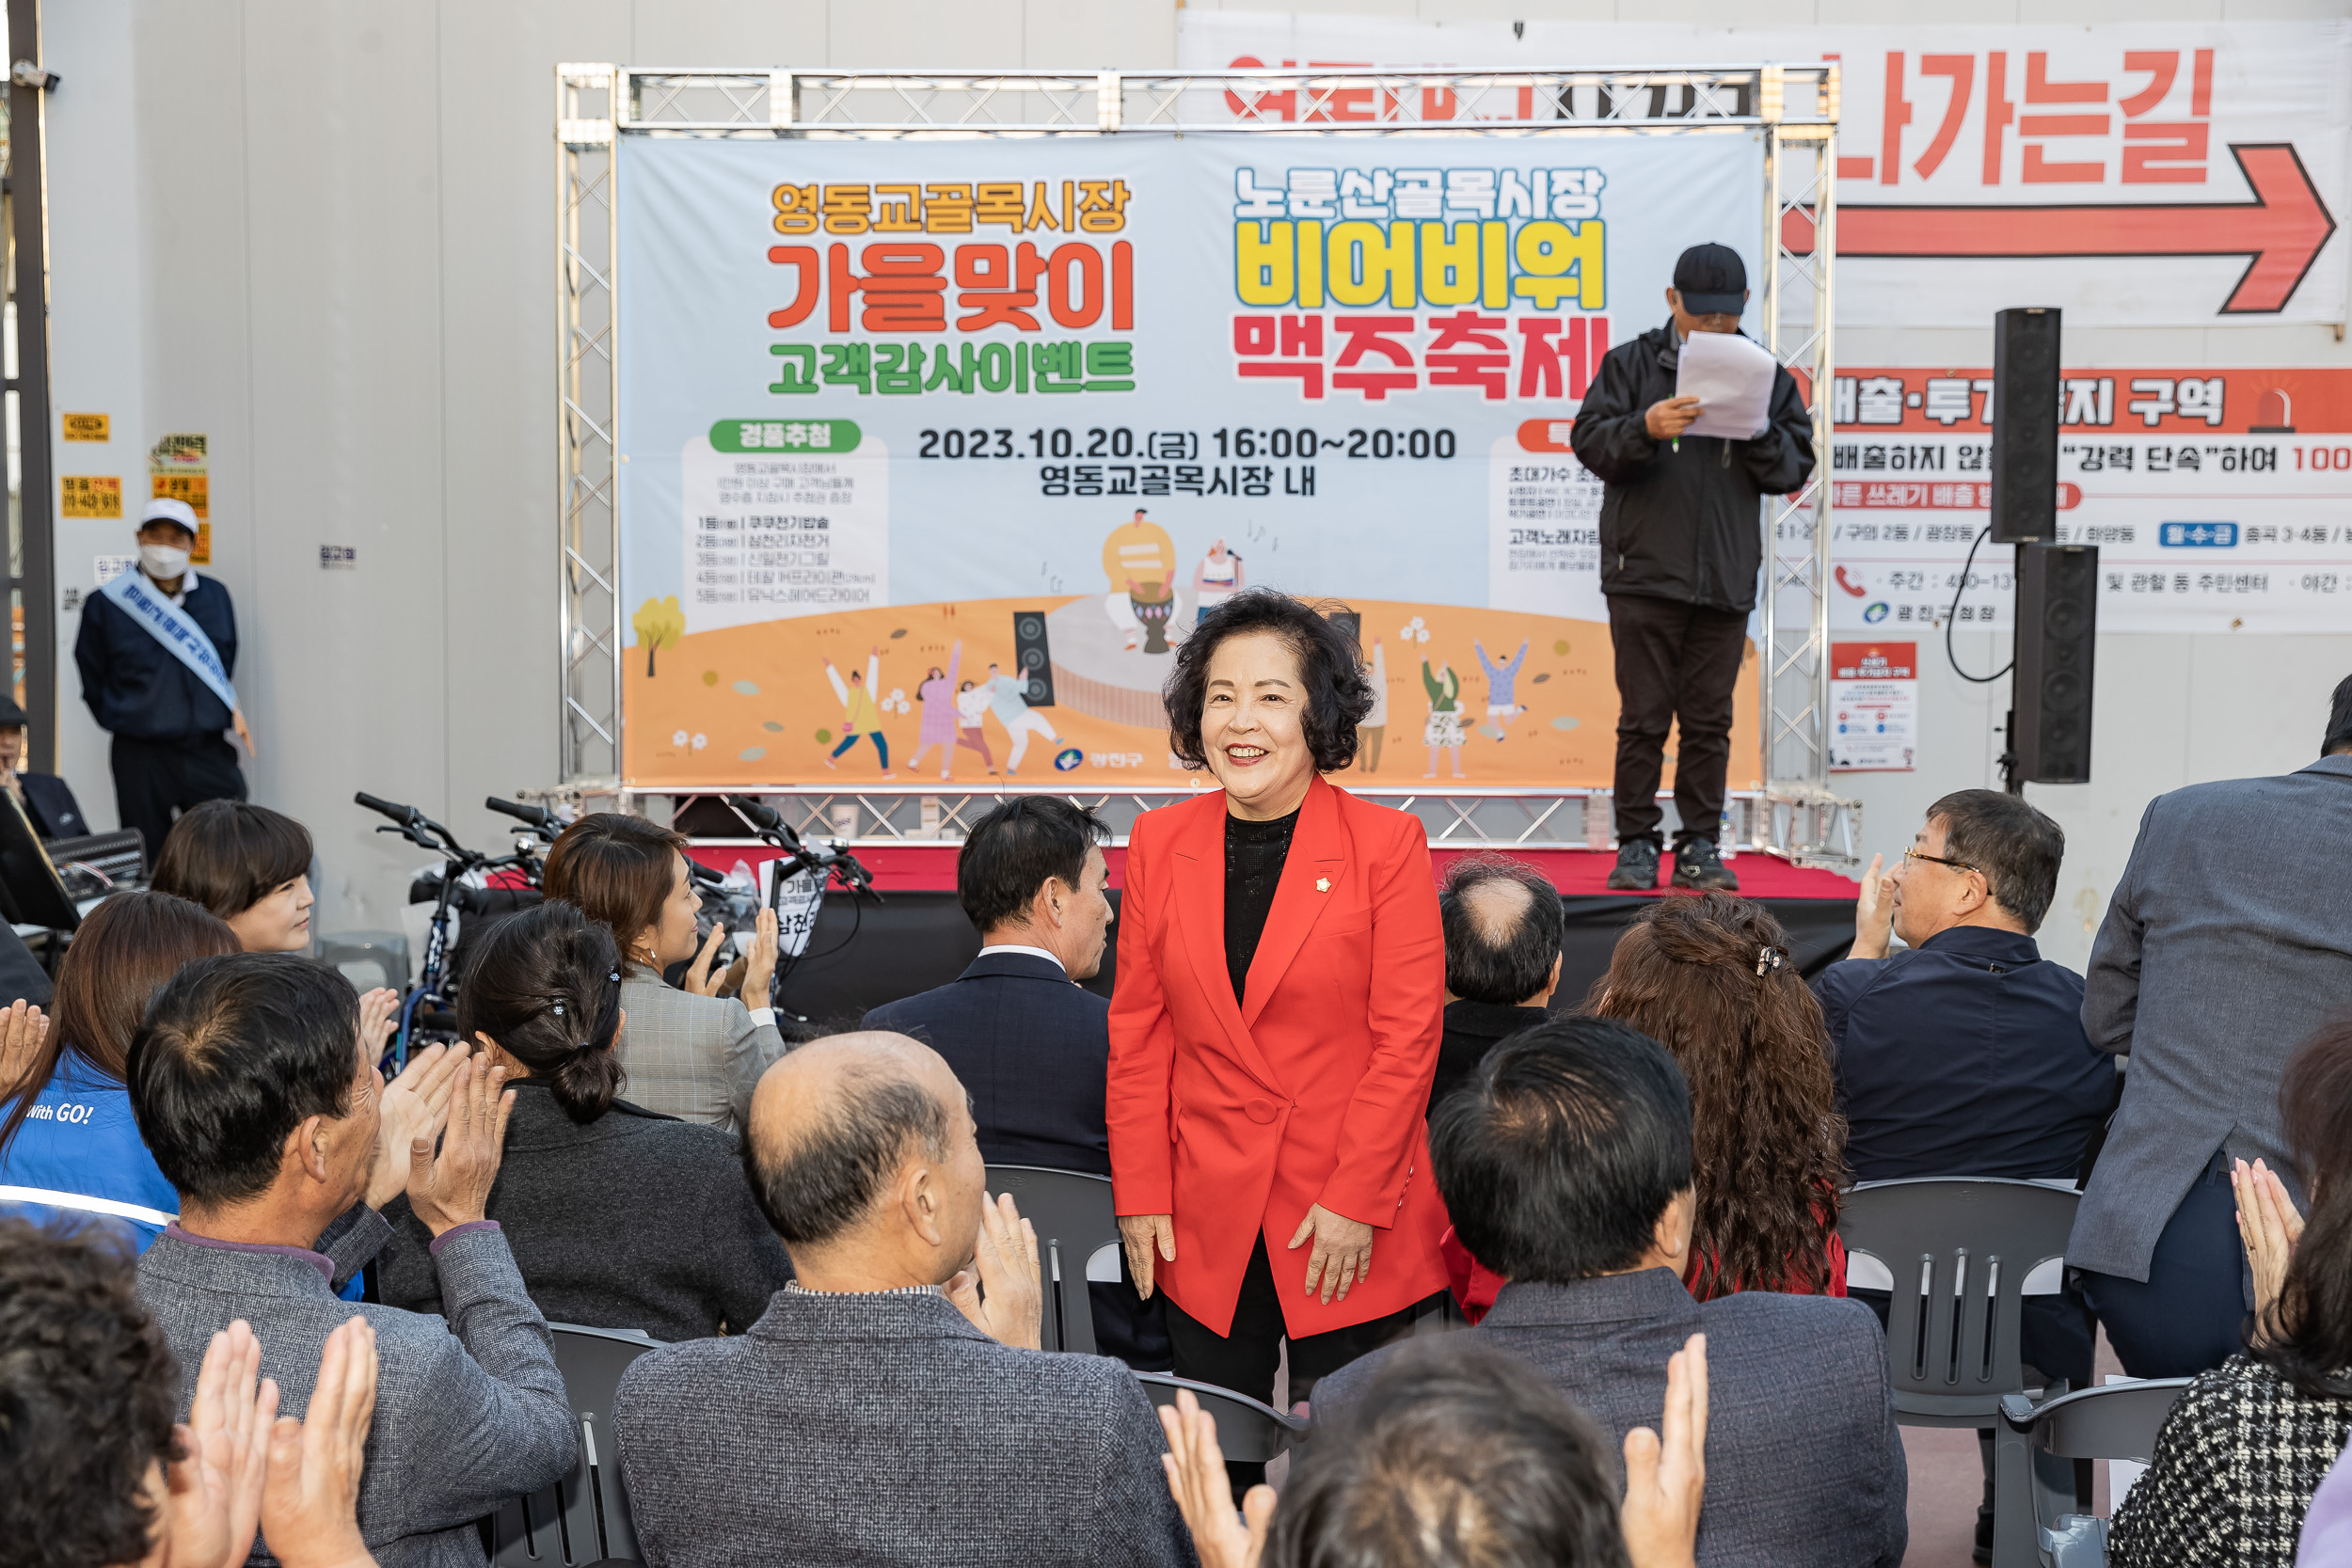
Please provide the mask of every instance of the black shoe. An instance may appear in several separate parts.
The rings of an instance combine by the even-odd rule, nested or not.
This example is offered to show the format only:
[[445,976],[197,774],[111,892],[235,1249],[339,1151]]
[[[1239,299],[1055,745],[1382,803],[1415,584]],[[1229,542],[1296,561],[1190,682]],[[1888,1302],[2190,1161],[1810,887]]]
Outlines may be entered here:
[[1626,841],[1621,845],[1616,864],[1607,879],[1607,888],[1613,890],[1651,890],[1656,888],[1661,857],[1661,848],[1658,841],[1645,836]]
[[1677,839],[1675,854],[1675,868],[1671,880],[1673,887],[1704,890],[1736,891],[1740,885],[1736,875],[1723,864],[1715,842],[1703,838]]

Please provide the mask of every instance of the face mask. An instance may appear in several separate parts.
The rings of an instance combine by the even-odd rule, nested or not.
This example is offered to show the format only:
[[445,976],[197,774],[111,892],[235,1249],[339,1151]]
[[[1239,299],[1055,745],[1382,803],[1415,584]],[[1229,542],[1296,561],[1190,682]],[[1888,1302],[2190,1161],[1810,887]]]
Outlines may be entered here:
[[190,552],[186,549],[158,545],[141,545],[140,549],[141,562],[148,575],[161,581],[168,581],[184,574],[190,560]]

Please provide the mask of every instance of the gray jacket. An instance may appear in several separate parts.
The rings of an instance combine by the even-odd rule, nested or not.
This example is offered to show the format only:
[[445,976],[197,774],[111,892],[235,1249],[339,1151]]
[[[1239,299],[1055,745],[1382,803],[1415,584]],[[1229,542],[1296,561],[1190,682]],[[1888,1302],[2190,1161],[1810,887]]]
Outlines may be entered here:
[[677,1344],[640,1356],[621,1381],[612,1415],[641,1546],[651,1568],[1112,1568],[1193,1564],[1194,1555],[1159,1464],[1166,1443],[1150,1404],[1126,1367],[1106,1358],[1008,1348],[982,1334],[935,1291],[818,1295],[786,1288],[745,1335]]
[[[183,1373],[179,1415],[184,1420],[209,1337],[240,1317],[249,1322],[262,1346],[262,1371],[279,1385],[281,1415],[304,1416],[326,1336],[354,1314],[365,1314],[378,1337],[379,1378],[358,1506],[360,1531],[381,1568],[483,1568],[485,1559],[474,1524],[509,1498],[552,1484],[575,1464],[577,1431],[546,1325],[525,1291],[502,1234],[492,1225],[449,1233],[436,1259],[448,1320],[335,1298],[328,1282],[331,1266],[323,1255],[289,1247],[251,1248],[196,1240],[172,1227],[137,1262],[140,1295],[163,1330]],[[362,1223],[383,1235],[384,1222],[370,1211]],[[276,1560],[258,1544],[254,1563]]]
[[[1695,1551],[1700,1568],[1804,1562],[1812,1568],[1896,1568],[1907,1549],[1907,1463],[1893,1411],[1882,1334],[1869,1307],[1856,1301],[1748,1291],[1698,1304],[1668,1269],[1650,1269],[1559,1284],[1507,1284],[1473,1333],[1529,1362],[1554,1382],[1600,1429],[1612,1466],[1621,1469],[1624,1436],[1637,1425],[1657,1430],[1662,1417],[1667,1360],[1693,1333],[1706,1333],[1708,1385],[1706,1490]],[[1319,1421],[1352,1405],[1391,1352],[1384,1349],[1319,1382],[1311,1402]]]
[[772,1022],[756,1022],[739,999],[701,996],[666,984],[658,972],[632,964],[626,969],[620,1002],[628,1017],[615,1047],[627,1075],[626,1099],[643,1108],[738,1133],[747,1125],[751,1099],[762,1072],[787,1049]]
[[2352,879],[2352,755],[2331,755],[2286,776],[2205,783],[2152,800],[2095,942],[2087,974],[2081,1022],[2092,1046],[2130,1057],[2121,1103],[2081,1202],[2066,1257],[2069,1265],[2144,1282],[2156,1239],[2214,1152],[2268,1162],[2301,1197],[2285,1148],[2278,1098],[2283,1066],[2300,1041],[2352,999],[2352,931],[2344,919],[2344,886]]

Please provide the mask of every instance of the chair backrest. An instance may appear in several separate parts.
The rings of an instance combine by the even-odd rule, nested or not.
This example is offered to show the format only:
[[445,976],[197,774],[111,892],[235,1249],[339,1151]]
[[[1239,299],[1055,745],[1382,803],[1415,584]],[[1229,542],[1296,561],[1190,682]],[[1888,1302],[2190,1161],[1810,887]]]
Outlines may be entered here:
[[485,1545],[496,1568],[575,1568],[609,1560],[642,1561],[622,1475],[618,1444],[610,1421],[613,1398],[622,1374],[638,1356],[660,1344],[641,1333],[550,1323],[555,1357],[580,1428],[580,1453],[573,1471],[551,1488],[511,1500],[490,1517]]
[[1120,1240],[1109,1179],[1100,1176],[1023,1165],[993,1164],[988,1167],[989,1191],[1012,1194],[1022,1215],[1032,1223],[1038,1237],[1046,1299],[1042,1338],[1047,1349],[1093,1354],[1097,1348],[1088,1288],[1089,1261],[1100,1249],[1110,1247],[1115,1260]]
[[2151,1462],[2162,1425],[2190,1378],[2137,1381],[2089,1387],[2033,1405],[2021,1395],[2004,1400],[2003,1412],[2010,1425],[2020,1432],[2030,1431],[2035,1446],[2061,1458]]
[[1849,1250],[1876,1257],[1894,1277],[1885,1345],[1898,1416],[1988,1426],[2001,1396],[2024,1389],[2020,1353],[2021,1287],[2037,1265],[2063,1255],[2080,1196],[2075,1192],[2023,1180],[1937,1178],[1862,1183],[1845,1194],[1838,1229]]
[[1202,1408],[1215,1418],[1219,1447],[1228,1462],[1267,1463],[1303,1440],[1309,1422],[1285,1414],[1256,1400],[1229,1389],[1157,1372],[1134,1373],[1154,1406],[1174,1406],[1180,1390],[1192,1390]]

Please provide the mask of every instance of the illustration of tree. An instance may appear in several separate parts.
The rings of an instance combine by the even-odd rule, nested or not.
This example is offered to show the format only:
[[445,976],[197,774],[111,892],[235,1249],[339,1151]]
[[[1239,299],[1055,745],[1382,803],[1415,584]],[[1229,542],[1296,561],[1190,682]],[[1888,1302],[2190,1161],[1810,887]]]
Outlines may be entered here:
[[646,651],[648,679],[654,676],[656,655],[660,646],[676,644],[685,633],[685,617],[676,596],[648,597],[634,614],[631,625]]

